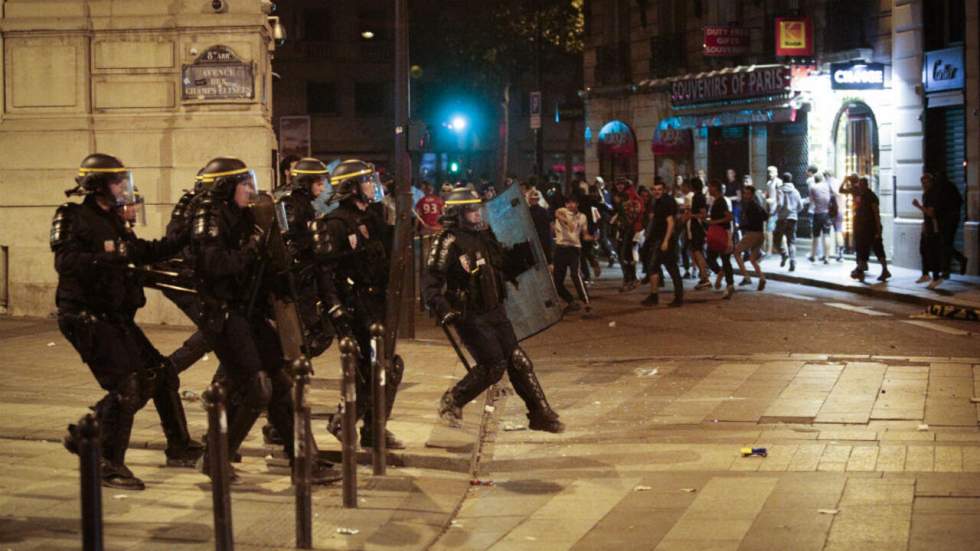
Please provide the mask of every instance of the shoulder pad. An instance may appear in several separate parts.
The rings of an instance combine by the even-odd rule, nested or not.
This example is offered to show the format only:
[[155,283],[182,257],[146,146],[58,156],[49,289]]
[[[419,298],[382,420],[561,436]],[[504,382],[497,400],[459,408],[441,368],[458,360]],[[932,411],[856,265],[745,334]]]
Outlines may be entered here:
[[64,203],[58,207],[52,220],[49,239],[50,246],[53,251],[63,244],[72,239],[74,227],[78,216],[78,208],[81,206],[76,203]]
[[451,231],[443,230],[436,235],[433,242],[427,262],[426,270],[443,272],[449,267],[450,253],[451,249],[456,240],[455,234]]
[[189,210],[193,200],[197,194],[193,191],[185,190],[183,194],[175,205],[171,215],[171,219],[185,219],[191,214]]
[[219,212],[217,207],[210,192],[203,195],[196,203],[193,215],[192,224],[192,239],[197,240],[207,240],[219,237],[220,227],[218,221]]

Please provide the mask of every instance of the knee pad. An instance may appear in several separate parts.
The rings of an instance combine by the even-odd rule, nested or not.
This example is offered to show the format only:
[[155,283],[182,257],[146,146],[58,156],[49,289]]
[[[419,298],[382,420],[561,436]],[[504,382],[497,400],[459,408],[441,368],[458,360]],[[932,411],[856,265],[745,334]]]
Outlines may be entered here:
[[137,374],[133,373],[126,377],[115,392],[115,399],[121,411],[127,414],[134,414],[140,410],[147,402],[152,392],[147,392],[146,386],[148,383],[141,377]]
[[521,372],[531,372],[533,369],[533,364],[530,359],[520,347],[514,349],[511,355],[511,364],[514,369]]

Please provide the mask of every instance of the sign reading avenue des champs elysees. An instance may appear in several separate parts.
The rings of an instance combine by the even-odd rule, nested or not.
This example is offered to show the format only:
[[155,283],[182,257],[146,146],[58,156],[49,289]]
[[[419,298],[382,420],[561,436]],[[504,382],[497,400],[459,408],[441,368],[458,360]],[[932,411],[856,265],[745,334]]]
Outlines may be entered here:
[[702,77],[679,80],[672,84],[671,93],[671,102],[675,106],[759,97],[781,94],[789,91],[791,86],[791,69],[787,66],[758,67],[752,70],[708,75]]
[[182,65],[182,100],[210,100],[249,99],[254,98],[254,72],[252,64],[242,61],[229,47],[217,45],[207,49],[189,65]]

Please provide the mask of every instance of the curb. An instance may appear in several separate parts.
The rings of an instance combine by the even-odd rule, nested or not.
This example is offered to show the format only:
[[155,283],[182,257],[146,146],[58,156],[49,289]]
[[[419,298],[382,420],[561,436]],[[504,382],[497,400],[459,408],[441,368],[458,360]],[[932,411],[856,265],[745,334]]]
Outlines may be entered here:
[[965,308],[976,308],[976,304],[957,300],[953,297],[948,297],[939,294],[934,298],[915,295],[882,288],[875,288],[882,283],[859,286],[838,283],[804,276],[790,275],[780,272],[765,271],[766,279],[832,290],[841,291],[877,298],[883,298],[915,305],[927,306],[939,304]]

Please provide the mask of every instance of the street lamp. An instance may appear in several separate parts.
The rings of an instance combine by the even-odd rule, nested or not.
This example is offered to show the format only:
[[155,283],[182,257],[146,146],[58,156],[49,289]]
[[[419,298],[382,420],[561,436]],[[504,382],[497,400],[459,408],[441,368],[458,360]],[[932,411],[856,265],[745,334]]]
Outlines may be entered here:
[[468,122],[466,118],[460,115],[452,116],[449,126],[454,132],[460,133],[464,131],[466,127]]

